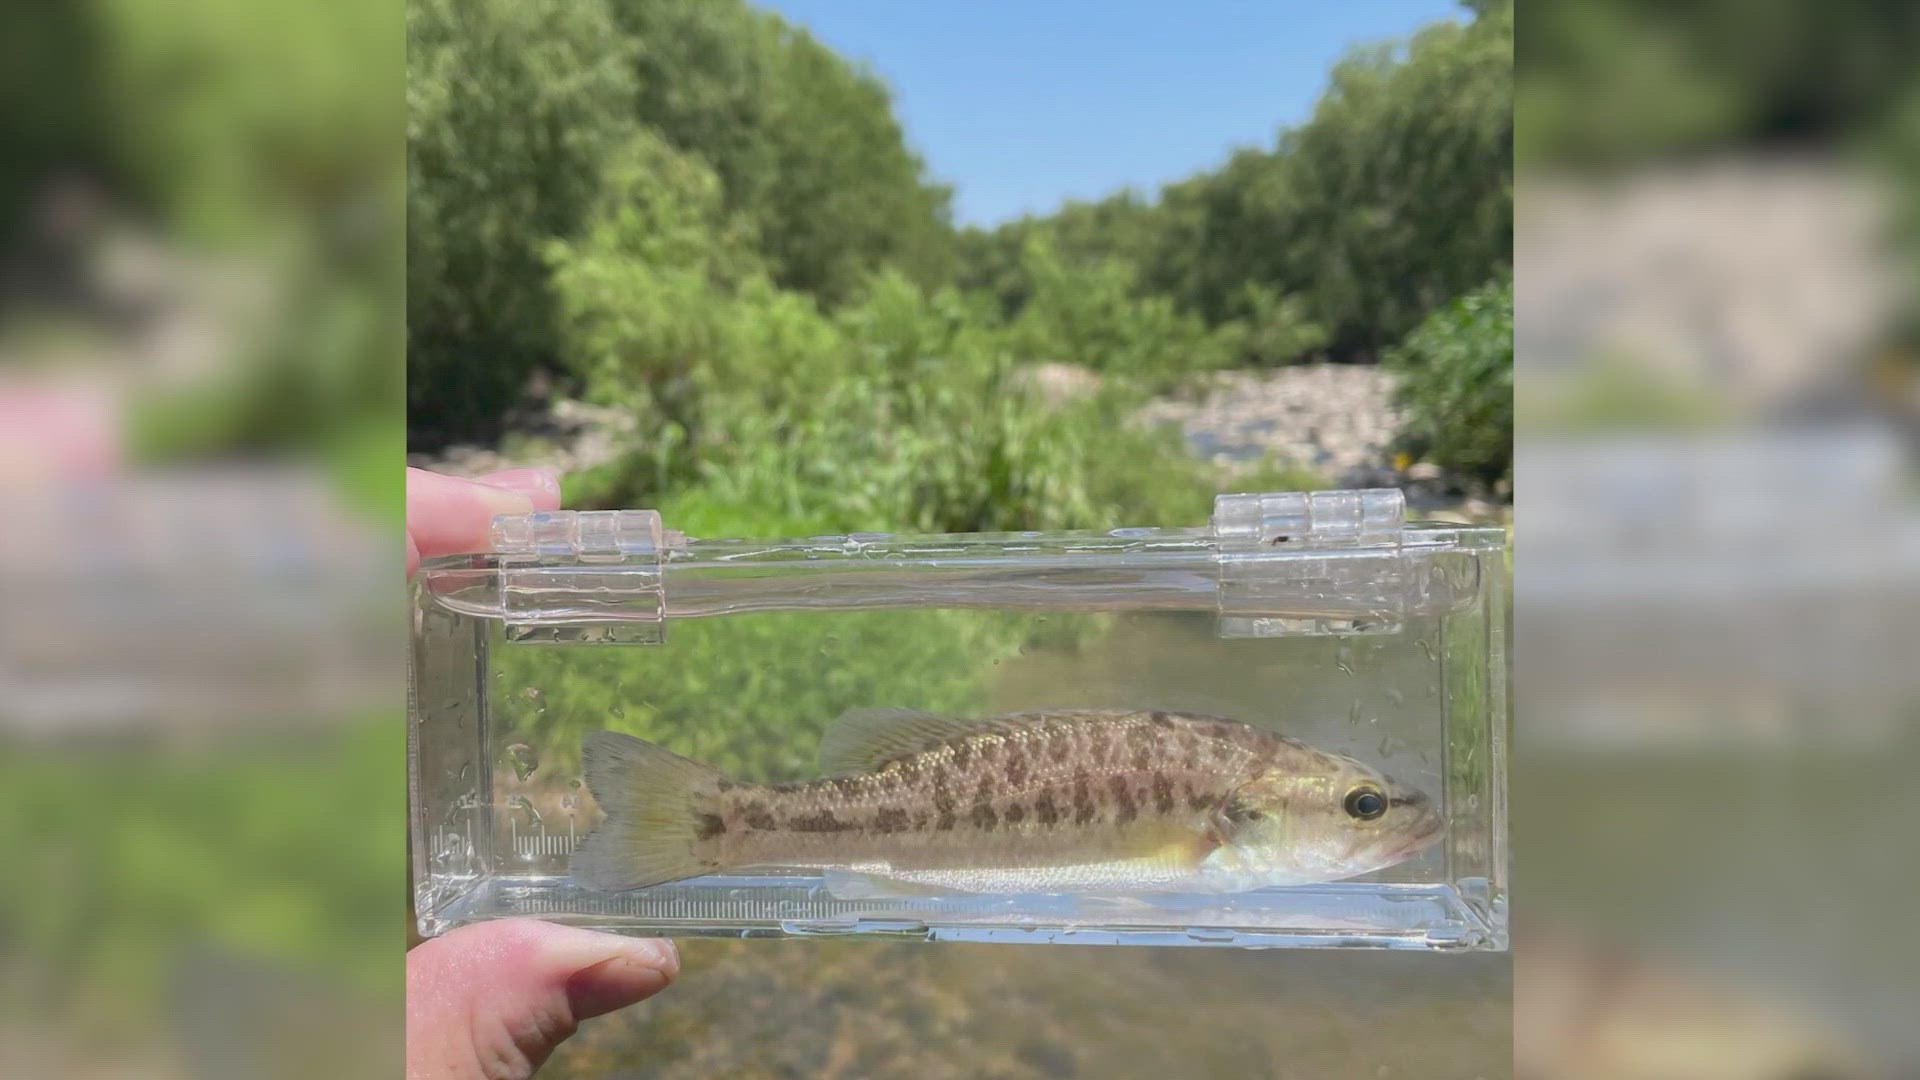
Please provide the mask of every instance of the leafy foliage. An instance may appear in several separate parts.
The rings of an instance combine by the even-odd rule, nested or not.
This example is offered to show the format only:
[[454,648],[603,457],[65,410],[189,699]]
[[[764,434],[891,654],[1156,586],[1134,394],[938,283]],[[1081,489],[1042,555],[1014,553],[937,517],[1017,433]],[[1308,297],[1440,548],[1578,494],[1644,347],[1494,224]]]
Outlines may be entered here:
[[[923,164],[907,149],[883,85],[775,17],[735,0],[424,0],[409,7],[408,283],[409,399],[417,443],[489,433],[537,367],[558,364],[581,330],[579,310],[561,311],[552,283],[551,244],[626,245],[626,256],[676,272],[646,286],[671,291],[728,264],[716,287],[744,280],[755,265],[776,285],[835,304],[850,300],[868,274],[889,266],[929,284],[947,275],[952,255],[946,189],[923,181]],[[619,208],[629,199],[648,204],[630,214]],[[672,238],[645,237],[655,227],[672,230]],[[678,274],[690,258],[703,268]]]
[[513,402],[528,374],[558,348],[543,245],[551,238],[570,235],[578,228],[597,192],[603,163],[628,144],[634,124],[626,106],[634,90],[626,46],[601,3],[565,0],[419,0],[408,5],[409,115],[407,199],[408,402],[411,421],[447,433],[470,434],[495,422]]
[[[569,371],[657,420],[663,444],[696,445],[701,381],[742,379],[788,387],[814,384],[846,357],[828,338],[889,274],[934,296],[958,288],[947,309],[1021,361],[1060,360],[1160,386],[1222,363],[1279,364],[1318,354],[1364,358],[1399,339],[1432,309],[1506,269],[1511,229],[1511,5],[1476,4],[1471,20],[1436,22],[1403,47],[1360,50],[1341,64],[1311,120],[1153,197],[1127,192],[989,230],[952,230],[946,191],[907,146],[882,83],[779,18],[736,0],[422,0],[409,9],[409,387],[416,445],[484,434],[499,423],[535,368]],[[797,361],[809,349],[840,359]]]
[[1225,355],[1201,318],[1178,309],[1168,296],[1139,294],[1135,286],[1138,271],[1131,263],[1112,257],[1096,263],[1070,263],[1060,258],[1044,234],[1028,240],[1021,269],[1030,292],[1012,331],[1012,343],[1022,356],[1070,363],[1160,382],[1173,380],[1197,370],[1219,366]]
[[884,84],[773,14],[757,10],[740,0],[608,0],[616,22],[634,46],[635,118],[657,130],[672,146],[705,159],[723,181],[728,206],[753,224],[775,282],[834,305],[851,299],[867,274],[883,266],[896,267],[923,284],[941,281],[950,270],[951,234],[947,221],[950,190],[925,180],[923,163],[907,147]]
[[1335,68],[1329,89],[1306,124],[1281,133],[1271,149],[1242,149],[1219,168],[1166,187],[1155,201],[1124,193],[1096,203],[1070,203],[1056,214],[962,234],[960,281],[991,294],[1011,318],[1033,299],[1041,283],[1018,255],[1031,240],[1045,240],[1067,265],[1092,273],[1117,261],[1133,270],[1126,286],[1135,297],[1166,297],[1222,334],[1221,347],[1242,362],[1283,363],[1323,350],[1366,357],[1401,337],[1432,309],[1510,266],[1512,183],[1512,6],[1488,2],[1470,23],[1436,22],[1404,46],[1360,49]]
[[1401,403],[1410,416],[1405,436],[1415,452],[1456,473],[1489,482],[1512,478],[1513,394],[1512,369],[1513,288],[1510,281],[1485,285],[1428,318],[1388,360],[1402,372]]

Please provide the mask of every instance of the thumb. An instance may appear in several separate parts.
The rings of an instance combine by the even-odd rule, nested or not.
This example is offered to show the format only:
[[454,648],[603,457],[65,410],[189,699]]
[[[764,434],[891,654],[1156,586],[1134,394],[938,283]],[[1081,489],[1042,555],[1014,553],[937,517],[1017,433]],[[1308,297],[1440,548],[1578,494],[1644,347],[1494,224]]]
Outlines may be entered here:
[[575,1032],[577,1022],[641,1001],[664,988],[678,972],[678,954],[670,941],[629,938],[518,918],[468,925],[414,948],[407,957],[407,1075],[410,1080],[523,1080],[533,1074],[557,1045]]

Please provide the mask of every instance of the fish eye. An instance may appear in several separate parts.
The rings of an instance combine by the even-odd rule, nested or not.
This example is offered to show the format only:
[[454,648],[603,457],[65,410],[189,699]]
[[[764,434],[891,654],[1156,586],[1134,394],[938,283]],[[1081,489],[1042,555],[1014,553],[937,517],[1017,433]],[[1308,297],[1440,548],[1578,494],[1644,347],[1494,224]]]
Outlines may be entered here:
[[1383,815],[1387,807],[1387,802],[1380,792],[1373,788],[1364,786],[1355,788],[1348,793],[1343,804],[1346,813],[1357,819],[1367,821],[1375,820]]

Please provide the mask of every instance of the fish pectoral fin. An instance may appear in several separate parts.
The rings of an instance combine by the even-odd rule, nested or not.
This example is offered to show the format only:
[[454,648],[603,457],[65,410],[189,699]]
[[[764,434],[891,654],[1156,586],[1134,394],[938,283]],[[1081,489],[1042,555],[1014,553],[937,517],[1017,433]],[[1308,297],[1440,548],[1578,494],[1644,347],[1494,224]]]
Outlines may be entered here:
[[823,887],[834,898],[843,900],[908,899],[930,898],[950,895],[949,891],[917,883],[898,880],[875,874],[836,870],[824,872]]

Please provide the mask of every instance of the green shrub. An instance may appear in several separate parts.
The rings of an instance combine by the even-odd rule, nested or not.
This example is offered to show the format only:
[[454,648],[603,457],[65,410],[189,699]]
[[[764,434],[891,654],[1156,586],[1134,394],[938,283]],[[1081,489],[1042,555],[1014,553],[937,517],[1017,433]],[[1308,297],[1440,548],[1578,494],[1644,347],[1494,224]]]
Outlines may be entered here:
[[1180,310],[1170,296],[1139,294],[1136,268],[1126,261],[1109,258],[1087,264],[1064,260],[1043,235],[1027,240],[1021,269],[1032,290],[1010,330],[1010,345],[1025,359],[1070,363],[1139,380],[1154,388],[1168,387],[1196,371],[1222,366],[1229,356],[1199,316]]
[[1401,375],[1399,401],[1408,416],[1402,437],[1408,451],[1456,474],[1488,483],[1511,479],[1513,426],[1513,292],[1511,282],[1489,283],[1426,319],[1386,360]]
[[1284,294],[1266,284],[1248,283],[1243,290],[1240,314],[1221,325],[1215,332],[1221,347],[1235,362],[1262,365],[1276,365],[1298,360],[1327,346],[1330,339],[1325,329],[1311,319],[1307,302],[1300,296]]

